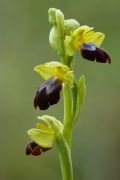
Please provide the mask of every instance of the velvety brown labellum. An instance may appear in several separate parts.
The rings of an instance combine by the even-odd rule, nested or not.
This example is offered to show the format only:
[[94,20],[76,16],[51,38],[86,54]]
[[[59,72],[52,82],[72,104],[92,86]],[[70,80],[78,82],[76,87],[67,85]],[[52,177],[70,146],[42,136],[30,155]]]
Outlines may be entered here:
[[30,155],[30,154],[34,156],[37,156],[42,154],[42,153],[47,151],[51,149],[52,148],[45,148],[38,145],[33,141],[29,142],[26,146],[26,155]]
[[49,106],[52,105],[56,104],[59,100],[60,98],[60,92],[62,87],[62,83],[56,78],[53,77],[49,79],[40,86],[37,90],[36,95],[34,99],[34,106],[35,108],[39,107],[40,110],[43,110],[48,109]]
[[93,61],[104,63],[108,63],[111,64],[111,59],[107,52],[103,49],[99,47],[98,47],[94,44],[90,43],[86,44],[87,43],[83,43],[80,50],[82,57],[88,60]]

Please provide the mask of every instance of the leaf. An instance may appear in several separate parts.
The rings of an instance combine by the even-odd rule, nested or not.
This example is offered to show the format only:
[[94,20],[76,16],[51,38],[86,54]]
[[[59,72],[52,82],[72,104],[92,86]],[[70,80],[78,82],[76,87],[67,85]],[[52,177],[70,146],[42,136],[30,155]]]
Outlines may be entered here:
[[80,112],[82,104],[83,104],[85,98],[86,92],[85,78],[83,74],[79,79],[78,84],[77,100],[76,111],[76,118],[77,118]]

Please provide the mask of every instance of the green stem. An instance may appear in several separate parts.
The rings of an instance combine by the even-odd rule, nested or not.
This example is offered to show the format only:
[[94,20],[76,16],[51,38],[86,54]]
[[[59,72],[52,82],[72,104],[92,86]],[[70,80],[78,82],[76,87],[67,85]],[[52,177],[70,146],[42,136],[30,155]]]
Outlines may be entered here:
[[[71,152],[71,148],[72,124],[71,104],[71,100],[70,91],[69,87],[67,83],[64,83],[63,89],[64,103],[64,114],[63,131],[63,135],[60,135],[62,136],[58,138],[57,142],[59,154],[60,163],[61,167],[62,175],[63,180],[73,180],[73,172],[72,165]],[[74,57],[71,58],[70,61],[66,61],[68,60],[65,53],[64,40],[64,33],[62,33],[62,35],[60,37],[60,41],[61,41],[60,45],[61,47],[59,52],[59,56],[63,64],[67,65],[67,63],[70,62],[68,65],[70,68],[71,69],[73,65]]]
[[60,45],[61,47],[59,52],[58,53],[59,56],[62,63],[65,64],[66,64],[66,58],[65,54],[64,41],[64,35],[60,37]]
[[61,168],[62,176],[62,180],[73,180],[73,174],[72,163],[70,150],[68,145],[63,135],[61,134],[60,133],[56,139],[58,140],[56,140],[58,149],[59,156]]
[[71,111],[71,100],[69,88],[68,84],[64,84],[63,89],[64,103],[64,118],[63,127],[64,125],[63,133],[66,140],[69,146],[71,146],[71,142],[72,130],[72,126]]

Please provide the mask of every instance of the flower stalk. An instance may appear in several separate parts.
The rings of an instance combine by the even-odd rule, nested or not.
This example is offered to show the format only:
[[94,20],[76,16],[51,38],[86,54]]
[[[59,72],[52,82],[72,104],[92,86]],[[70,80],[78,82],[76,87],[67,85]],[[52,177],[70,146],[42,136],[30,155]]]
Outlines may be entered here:
[[70,147],[71,147],[72,129],[72,120],[71,107],[71,103],[70,90],[67,84],[64,84],[63,90],[64,104],[64,114],[63,129],[63,133],[66,140],[69,146]]

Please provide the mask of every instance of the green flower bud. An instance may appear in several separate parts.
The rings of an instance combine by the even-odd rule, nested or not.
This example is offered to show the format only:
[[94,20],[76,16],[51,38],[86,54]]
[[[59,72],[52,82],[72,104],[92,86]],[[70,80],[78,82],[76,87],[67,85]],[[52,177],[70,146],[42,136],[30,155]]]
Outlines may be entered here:
[[50,32],[49,37],[49,41],[52,48],[59,53],[61,50],[61,40],[60,40],[57,26],[53,26]]
[[51,25],[55,25],[56,23],[56,15],[57,9],[54,8],[50,8],[48,11],[49,21]]
[[64,16],[62,12],[58,9],[58,10],[54,8],[51,8],[51,10],[50,8],[48,12],[49,16],[49,20],[50,22],[53,26],[50,32],[49,36],[49,40],[50,44],[54,50],[56,50],[58,54],[61,54],[63,50],[62,48],[63,48],[61,44],[64,42]]
[[59,10],[57,10],[56,15],[56,21],[59,35],[60,38],[64,36],[64,17],[63,13]]
[[67,19],[69,20],[64,20],[64,29],[65,35],[71,35],[69,34],[80,26],[79,22],[74,19]]

